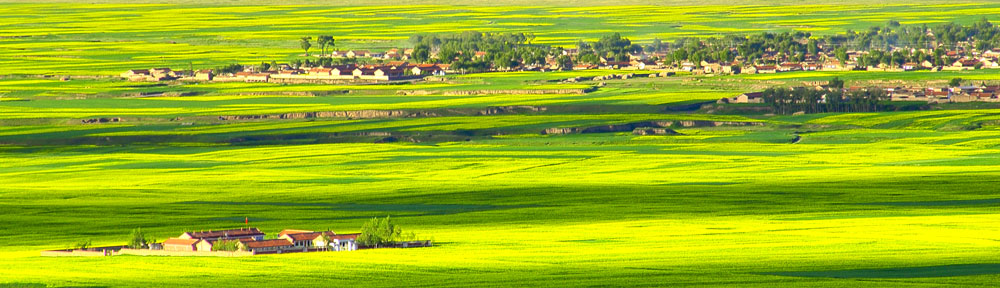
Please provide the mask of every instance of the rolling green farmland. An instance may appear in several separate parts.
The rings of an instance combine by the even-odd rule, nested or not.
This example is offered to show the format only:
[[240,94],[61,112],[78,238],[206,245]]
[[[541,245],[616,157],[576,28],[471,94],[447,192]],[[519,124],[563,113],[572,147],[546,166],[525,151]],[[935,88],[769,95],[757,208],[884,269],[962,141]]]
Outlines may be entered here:
[[580,40],[593,40],[604,34],[619,32],[637,42],[647,43],[655,38],[667,40],[678,37],[715,35],[743,32],[800,30],[819,34],[840,33],[847,29],[866,29],[870,26],[892,20],[905,24],[934,24],[952,21],[966,23],[985,17],[995,21],[1000,4],[989,3],[942,5],[830,5],[764,6],[757,5],[657,6],[582,7],[399,5],[387,6],[329,7],[306,5],[272,6],[207,6],[156,4],[42,4],[6,3],[0,10],[0,61],[4,74],[43,75],[116,75],[128,69],[156,67],[209,67],[236,62],[246,63],[290,59],[302,53],[295,42],[299,37],[327,33],[338,39],[337,49],[385,49],[407,45],[406,39],[414,33],[455,33],[470,30],[489,32],[534,32],[538,37],[535,43],[568,46],[573,46]]
[[[937,287],[988,287],[1000,282],[1000,198],[993,185],[1000,180],[1000,105],[993,103],[887,103],[883,112],[774,115],[765,104],[715,104],[718,99],[765,88],[813,85],[837,76],[849,85],[944,85],[954,77],[972,84],[999,82],[1000,69],[933,72],[799,72],[747,75],[646,77],[649,72],[608,70],[458,74],[402,83],[302,84],[222,82],[130,82],[113,77],[127,70],[155,67],[208,68],[237,62],[286,61],[299,57],[298,37],[327,33],[337,39],[337,49],[385,49],[405,46],[413,33],[455,33],[469,30],[534,32],[538,43],[568,46],[617,31],[642,44],[659,39],[766,31],[807,31],[820,35],[896,20],[908,24],[999,20],[997,3],[850,5],[799,5],[607,6],[538,4],[517,6],[451,5],[229,5],[225,3],[129,4],[100,1],[89,3],[3,3],[0,7],[0,287],[319,286],[465,287],[472,286],[574,286]],[[41,250],[68,248],[87,240],[95,246],[123,245],[136,226],[160,241],[187,231],[243,227],[245,219],[272,237],[284,228],[357,233],[368,218],[388,216],[421,239],[433,240],[434,247],[223,257],[122,256],[103,257],[41,257]],[[598,76],[635,72],[636,78],[591,80]]]

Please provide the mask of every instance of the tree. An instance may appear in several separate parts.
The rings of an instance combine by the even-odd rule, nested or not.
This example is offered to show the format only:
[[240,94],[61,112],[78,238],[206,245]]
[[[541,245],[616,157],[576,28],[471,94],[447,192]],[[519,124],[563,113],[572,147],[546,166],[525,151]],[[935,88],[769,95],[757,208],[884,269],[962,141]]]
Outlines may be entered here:
[[361,229],[361,233],[357,239],[358,244],[365,246],[372,246],[377,247],[381,245],[391,245],[402,238],[402,229],[394,224],[388,215],[384,218],[380,219],[377,217],[373,218],[363,225]]
[[85,240],[87,241],[84,241],[77,243],[74,247],[79,250],[85,250],[91,247],[91,241],[89,240]]
[[571,58],[567,56],[563,55],[560,56],[556,58],[556,60],[559,65],[559,68],[563,70],[572,70],[574,65]]
[[956,87],[961,86],[962,79],[960,78],[954,78],[949,81],[949,86],[952,87]]
[[[329,250],[330,247],[332,247],[331,241],[333,241],[328,233],[321,233],[321,236],[325,244],[324,250]],[[328,229],[327,229],[328,231],[330,230]]]
[[215,73],[219,74],[236,73],[241,71],[245,68],[242,65],[238,64],[232,64],[224,66],[216,67],[214,70]]
[[416,62],[426,62],[429,60],[430,54],[430,47],[427,45],[422,44],[415,46],[415,47],[411,55]]
[[328,46],[332,48],[334,45],[334,41],[335,41],[332,36],[326,35],[322,35],[317,37],[317,42],[321,47],[321,57],[325,55],[326,55],[326,47]]
[[239,240],[222,240],[220,241],[216,241],[212,246],[212,251],[239,251],[240,249]]
[[129,243],[128,242],[128,247],[132,249],[140,249],[148,247],[146,238],[144,234],[141,230],[141,228],[137,228],[132,230]]
[[311,47],[312,45],[309,41],[313,38],[306,36],[308,37],[302,37],[300,40],[300,46],[305,52],[305,56],[308,57],[308,51]]
[[829,88],[833,88],[842,89],[844,86],[844,81],[840,79],[838,78],[840,77],[835,77],[830,80],[829,79],[828,86]]

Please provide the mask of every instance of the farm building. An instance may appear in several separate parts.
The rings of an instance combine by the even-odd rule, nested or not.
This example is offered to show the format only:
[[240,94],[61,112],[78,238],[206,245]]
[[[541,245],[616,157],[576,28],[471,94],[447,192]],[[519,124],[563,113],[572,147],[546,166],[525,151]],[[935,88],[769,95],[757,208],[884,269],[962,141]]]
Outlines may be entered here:
[[196,72],[194,76],[195,80],[210,81],[213,79],[214,74],[213,70],[207,69],[205,70],[200,70]]
[[301,250],[301,248],[296,248],[291,241],[284,239],[256,240],[244,239],[239,242],[240,249],[256,253],[265,252],[274,252],[281,253],[282,251],[295,250]]
[[177,238],[182,239],[192,239],[215,240],[251,239],[258,240],[262,240],[265,235],[256,228],[239,228],[241,229],[199,231],[189,232],[184,233]]
[[778,72],[777,67],[770,65],[764,65],[762,66],[757,66],[756,65],[755,70],[757,74],[772,74]]
[[170,251],[197,251],[196,244],[202,240],[196,239],[169,238],[162,243],[163,250]]
[[243,72],[235,73],[235,77],[246,82],[267,82],[270,78],[270,74],[265,73]]
[[752,103],[764,103],[762,98],[763,92],[751,92],[749,93],[745,93],[738,95],[734,97],[724,98],[720,99],[717,103],[739,103],[743,104]]
[[213,246],[216,241],[204,240],[199,240],[195,245],[196,251],[212,251]]
[[410,72],[414,75],[431,75],[440,76],[445,74],[443,69],[437,65],[433,64],[419,64],[412,67]]
[[139,69],[135,70],[129,70],[119,76],[123,77],[121,78],[126,78],[131,81],[143,81],[149,78],[150,74],[149,70],[143,69]]
[[371,52],[367,50],[350,50],[352,51],[347,51],[345,54],[346,57],[370,57]]
[[[305,230],[285,230],[279,233],[279,238],[288,240],[292,242],[294,246],[304,248],[319,248],[326,247],[334,251],[351,251],[357,249],[356,239],[359,234],[347,234],[339,235],[331,231],[317,232]],[[329,244],[327,241],[329,238]]]

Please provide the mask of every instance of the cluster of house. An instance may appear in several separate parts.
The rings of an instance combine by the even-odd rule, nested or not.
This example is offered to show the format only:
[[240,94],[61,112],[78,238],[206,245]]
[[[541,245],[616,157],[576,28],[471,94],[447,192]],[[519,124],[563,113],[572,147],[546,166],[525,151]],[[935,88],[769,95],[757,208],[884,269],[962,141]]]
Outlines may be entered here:
[[[763,65],[743,62],[742,56],[737,56],[735,61],[727,62],[699,61],[701,62],[682,61],[677,65],[659,60],[669,58],[666,51],[652,52],[628,53],[629,61],[617,61],[603,57],[599,58],[600,62],[596,64],[576,64],[572,70],[602,69],[653,70],[684,71],[701,74],[764,74],[797,71],[851,71],[855,70],[897,72],[920,70],[953,70],[996,69],[1000,68],[1000,48],[981,51],[966,51],[962,50],[948,51],[942,57],[949,59],[958,59],[937,67],[932,61],[924,61],[920,63],[910,62],[895,65],[879,64],[872,66],[859,66],[858,60],[868,53],[867,51],[847,51],[847,58],[843,63],[834,56],[821,51],[814,55],[806,55],[804,61],[786,62],[781,62],[776,53],[765,54],[763,58],[766,62],[779,63],[772,65]],[[565,49],[561,54],[569,56],[577,56],[578,49]],[[549,65],[553,70],[559,64],[553,59],[549,59]],[[926,53],[934,53],[925,49],[920,51]],[[915,48],[912,52],[918,52]]]
[[982,85],[978,86],[965,86],[946,88],[929,88],[907,87],[894,87],[884,88],[892,101],[918,101],[935,103],[952,102],[1000,102],[1000,86],[989,86]]
[[126,78],[131,81],[159,81],[181,79],[186,79],[206,81],[212,79],[212,70],[200,70],[196,71],[184,70],[173,70],[169,68],[152,68],[150,69],[145,69],[129,70],[119,76]]
[[410,48],[403,49],[393,48],[384,52],[380,52],[367,50],[335,50],[328,53],[329,54],[316,55],[320,57],[345,58],[362,58],[385,59],[399,59],[408,60],[414,49]]
[[359,234],[337,234],[332,231],[284,230],[279,233],[277,239],[265,239],[265,234],[256,228],[240,228],[242,229],[217,230],[186,232],[175,238],[170,238],[161,243],[163,251],[215,251],[214,246],[227,241],[234,242],[239,250],[252,252],[256,254],[265,253],[299,252],[318,251],[351,251],[357,249],[356,239]]
[[287,64],[281,64],[272,71],[257,71],[255,66],[247,66],[243,71],[230,74],[217,74],[210,70],[186,71],[174,71],[168,68],[159,68],[127,71],[119,76],[132,81],[159,81],[170,80],[193,81],[240,82],[263,82],[307,80],[362,80],[385,81],[433,76],[440,76],[450,72],[450,65],[444,64],[413,64],[403,61],[393,61],[383,64],[355,65],[354,64],[316,67],[307,67],[295,68]]
[[[1000,102],[1000,86],[989,86],[981,85],[979,86],[965,86],[945,88],[898,87],[887,87],[879,88],[884,90],[890,101],[916,101],[932,103],[951,103],[974,102]],[[740,103],[745,104],[764,103],[763,92],[750,92],[720,99],[717,103]],[[865,87],[849,87],[842,90],[846,96],[848,92],[869,89]],[[818,101],[825,104],[825,95]],[[825,87],[819,86],[815,89],[828,89]]]

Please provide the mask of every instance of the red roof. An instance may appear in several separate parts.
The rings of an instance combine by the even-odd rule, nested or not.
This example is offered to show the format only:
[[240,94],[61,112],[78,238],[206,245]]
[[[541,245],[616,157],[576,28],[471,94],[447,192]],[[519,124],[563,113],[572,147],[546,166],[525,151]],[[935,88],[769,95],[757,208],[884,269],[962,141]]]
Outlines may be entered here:
[[[332,231],[316,232],[302,230],[284,230],[279,235],[283,234],[288,236],[294,241],[311,241],[316,239],[320,237],[325,234],[333,239],[339,239],[333,237],[339,236]],[[294,231],[304,231],[297,233]],[[289,233],[285,232],[288,231]]]
[[261,232],[256,228],[242,229],[221,230],[215,231],[210,230],[208,231],[202,231],[186,232],[185,234],[190,235],[192,239],[209,238],[238,238],[243,237],[264,236],[265,234]]
[[980,63],[977,61],[972,59],[968,59],[966,60],[960,60],[961,65],[966,66],[974,66],[978,63]]
[[254,249],[259,248],[276,247],[280,247],[293,246],[293,243],[286,239],[271,239],[273,240],[249,241],[242,242],[247,248]]
[[315,231],[307,230],[285,229],[283,230],[278,233],[279,237],[284,235],[297,234],[308,233],[312,233]]
[[338,240],[351,239],[355,239],[361,234],[342,234],[338,235],[331,235],[329,236],[331,240]]

